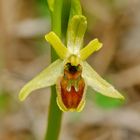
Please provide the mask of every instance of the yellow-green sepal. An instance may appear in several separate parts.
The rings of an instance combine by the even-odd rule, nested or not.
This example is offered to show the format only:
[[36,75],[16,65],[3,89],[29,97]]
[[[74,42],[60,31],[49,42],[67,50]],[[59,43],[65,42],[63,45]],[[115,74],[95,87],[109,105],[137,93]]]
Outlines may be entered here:
[[100,74],[99,76],[88,63],[84,61],[82,64],[83,68],[83,72],[82,75],[84,78],[88,86],[89,86],[96,91],[97,91],[105,96],[111,97],[113,98],[124,99],[124,97],[110,84],[101,77],[100,78]]
[[38,75],[25,85],[21,90],[19,94],[19,98],[21,102],[22,101],[25,100],[28,95],[33,91],[38,89],[50,86],[55,84],[58,78],[61,74],[63,69],[63,61],[58,59],[59,60],[57,60],[50,65]]
[[83,39],[87,26],[87,22],[86,17],[85,17],[81,15],[76,15],[72,17],[69,22],[67,33],[67,46],[70,51],[74,54],[78,54],[81,47],[82,47]]
[[69,53],[68,49],[67,49],[60,39],[54,32],[51,32],[45,35],[45,39],[50,43],[58,55],[61,59],[66,59],[64,58],[68,57]]
[[86,60],[93,52],[97,51],[102,47],[102,43],[99,42],[98,39],[93,39],[95,40],[90,41],[88,45],[86,46],[81,50],[80,51],[80,56],[81,60]]

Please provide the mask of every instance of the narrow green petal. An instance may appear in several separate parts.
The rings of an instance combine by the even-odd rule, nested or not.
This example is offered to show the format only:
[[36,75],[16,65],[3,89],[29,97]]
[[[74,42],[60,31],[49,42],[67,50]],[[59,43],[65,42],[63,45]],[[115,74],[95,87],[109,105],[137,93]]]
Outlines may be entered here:
[[124,97],[110,84],[99,76],[92,68],[87,62],[83,62],[83,77],[87,83],[87,85],[88,85],[95,90],[106,96],[114,98],[117,98],[124,99]]
[[83,60],[87,59],[93,52],[97,51],[102,47],[102,43],[99,42],[98,39],[95,39],[91,41],[91,43],[90,41],[88,45],[83,48],[80,52],[80,58]]
[[58,59],[59,60],[57,60],[49,66],[38,75],[25,85],[21,90],[19,94],[19,98],[21,101],[25,100],[25,99],[32,91],[42,88],[50,86],[55,84],[57,79],[61,74],[63,67],[63,61],[62,61]]
[[79,53],[80,48],[82,47],[83,39],[87,26],[87,21],[85,17],[81,15],[76,15],[74,16],[73,16],[71,20],[69,22],[67,34],[67,44],[68,48],[71,52],[75,54]]
[[61,59],[65,59],[69,54],[69,52],[67,48],[65,46],[61,41],[57,35],[53,32],[48,33],[46,36],[45,34],[45,39],[50,43],[55,50],[58,55]]

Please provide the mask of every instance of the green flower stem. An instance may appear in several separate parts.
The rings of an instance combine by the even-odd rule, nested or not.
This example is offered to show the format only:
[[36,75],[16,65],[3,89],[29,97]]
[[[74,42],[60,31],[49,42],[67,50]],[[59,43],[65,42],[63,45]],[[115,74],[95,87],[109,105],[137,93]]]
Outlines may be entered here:
[[[56,103],[56,91],[55,86],[52,86],[51,89],[51,95],[50,104],[48,120],[48,125],[46,134],[45,139],[46,140],[58,140],[61,126],[62,112],[58,107]],[[61,39],[61,20],[62,10],[63,0],[55,0],[54,6],[54,10],[51,14],[52,22],[52,29]],[[58,58],[58,57],[54,50],[51,47],[51,60],[52,62]]]

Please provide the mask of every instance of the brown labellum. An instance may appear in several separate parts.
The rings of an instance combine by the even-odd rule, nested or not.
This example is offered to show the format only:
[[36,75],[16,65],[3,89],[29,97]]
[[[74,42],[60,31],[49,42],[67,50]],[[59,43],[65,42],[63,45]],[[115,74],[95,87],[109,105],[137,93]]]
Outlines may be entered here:
[[68,62],[65,66],[64,71],[64,75],[61,77],[60,82],[59,95],[60,93],[61,100],[65,108],[70,109],[77,109],[82,101],[84,95],[85,85],[85,84],[84,80],[81,75],[82,71],[82,68],[80,64],[77,66],[73,66],[69,63]]

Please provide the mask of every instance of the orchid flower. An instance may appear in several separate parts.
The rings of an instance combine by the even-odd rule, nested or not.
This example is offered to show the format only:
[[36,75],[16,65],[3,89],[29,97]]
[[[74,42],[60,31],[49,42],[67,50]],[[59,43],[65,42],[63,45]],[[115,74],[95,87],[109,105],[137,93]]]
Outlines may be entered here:
[[80,112],[83,108],[85,104],[85,98],[87,87],[88,86],[89,86],[96,91],[106,96],[114,98],[118,98],[123,99],[124,97],[110,84],[99,76],[89,64],[85,61],[92,53],[97,51],[102,47],[102,43],[100,43],[97,38],[93,40],[87,45],[81,49],[81,48],[83,44],[83,38],[86,30],[87,24],[86,18],[84,16],[80,15],[75,15],[71,20],[69,23],[68,27],[67,38],[67,47],[64,45],[57,35],[53,32],[48,33],[45,37],[48,42],[49,42],[56,52],[60,58],[51,64],[43,71],[37,76],[34,78],[22,88],[19,95],[19,99],[22,101],[33,91],[42,88],[54,85],[56,85],[57,97],[56,101],[59,107],[62,111],[76,111]]

